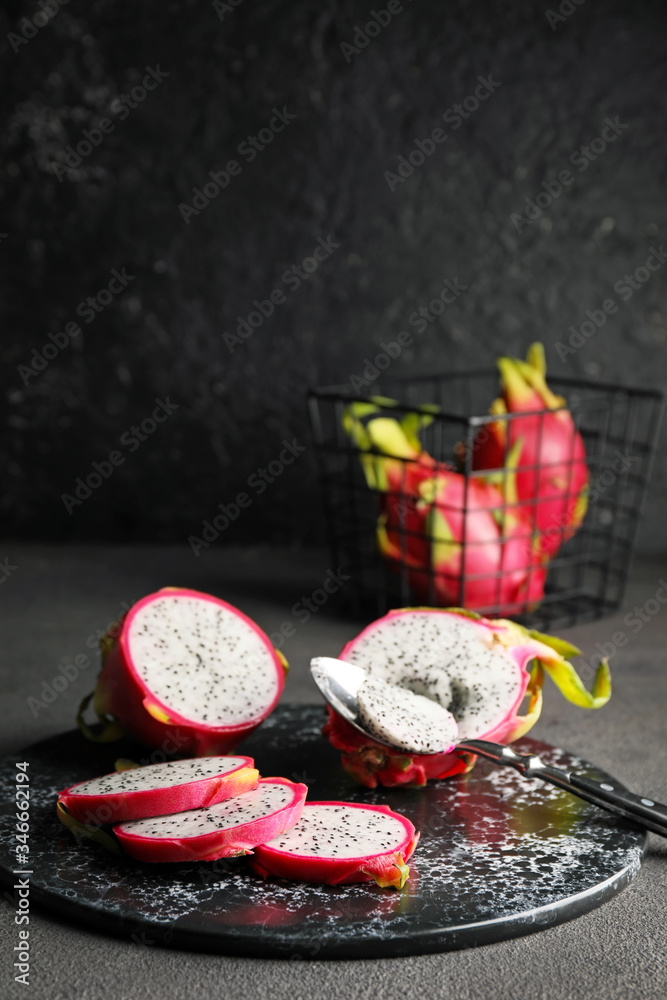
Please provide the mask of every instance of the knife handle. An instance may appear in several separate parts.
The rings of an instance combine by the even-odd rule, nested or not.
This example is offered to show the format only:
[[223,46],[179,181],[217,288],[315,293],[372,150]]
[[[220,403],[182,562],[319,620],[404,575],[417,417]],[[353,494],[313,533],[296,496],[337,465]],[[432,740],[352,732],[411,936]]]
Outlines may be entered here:
[[473,753],[500,765],[510,766],[528,778],[538,778],[570,792],[576,796],[614,814],[630,820],[662,836],[667,837],[667,806],[656,802],[652,798],[635,795],[613,780],[598,781],[576,773],[568,772],[544,763],[538,755],[523,755],[504,745],[481,740],[463,740],[457,744],[456,751]]
[[571,772],[569,776],[571,789],[574,793],[599,806],[625,818],[633,821],[667,838],[667,806],[656,802],[650,797],[636,795],[612,781],[598,782],[582,775]]

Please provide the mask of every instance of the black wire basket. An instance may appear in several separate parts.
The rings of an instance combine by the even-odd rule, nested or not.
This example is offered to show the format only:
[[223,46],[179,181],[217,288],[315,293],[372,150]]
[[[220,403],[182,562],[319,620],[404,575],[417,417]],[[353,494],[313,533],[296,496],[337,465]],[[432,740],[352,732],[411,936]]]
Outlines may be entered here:
[[[536,628],[557,628],[600,617],[613,611],[622,601],[644,505],[662,416],[663,398],[660,392],[561,378],[548,378],[551,390],[564,396],[576,436],[585,447],[585,459],[572,450],[566,468],[568,483],[582,460],[588,467],[588,507],[574,535],[567,526],[567,517],[552,517],[553,526],[541,534],[550,544],[549,560],[525,560],[526,568],[520,591],[513,591],[509,575],[516,572],[517,532],[507,528],[518,511],[527,527],[520,544],[527,553],[535,543],[540,497],[518,500],[507,487],[511,474],[545,474],[543,465],[511,467],[509,430],[500,477],[496,473],[495,501],[484,504],[484,490],[479,487],[489,474],[476,468],[475,451],[491,427],[525,418],[526,414],[489,415],[489,403],[498,393],[498,372],[486,370],[457,374],[386,378],[373,385],[366,396],[355,393],[349,384],[316,389],[309,393],[309,408],[320,473],[332,563],[350,578],[341,589],[349,606],[363,615],[381,615],[391,608],[420,605],[468,607],[484,615],[510,617]],[[394,402],[379,405],[378,413],[400,420],[408,414],[424,418],[419,434],[424,451],[441,468],[456,469],[457,498],[443,500],[411,485],[416,463],[402,457],[393,462],[393,482],[381,490],[369,478],[361,460],[363,453],[343,425],[351,404],[376,404],[380,396]],[[457,519],[456,565],[446,570],[434,556],[434,539],[432,511]],[[499,528],[492,547],[484,550],[483,527],[491,516]],[[566,490],[564,502],[571,513],[576,499]],[[386,544],[388,527],[392,545],[379,545],[381,529]],[[550,411],[539,410],[533,416],[541,422]]]

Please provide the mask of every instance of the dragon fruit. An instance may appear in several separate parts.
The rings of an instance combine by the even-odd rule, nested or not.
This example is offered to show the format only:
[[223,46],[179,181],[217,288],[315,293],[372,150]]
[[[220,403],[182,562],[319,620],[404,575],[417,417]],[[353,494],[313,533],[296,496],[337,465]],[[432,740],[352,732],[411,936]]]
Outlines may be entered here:
[[[542,601],[547,570],[526,510],[516,508],[518,500],[513,466],[522,443],[515,444],[505,469],[497,475],[467,478],[446,464],[437,462],[422,450],[415,429],[415,420],[429,421],[430,415],[409,414],[401,421],[385,416],[377,403],[353,404],[346,410],[345,427],[359,448],[367,483],[382,494],[377,530],[378,548],[391,567],[398,572],[407,571],[408,580],[419,600],[444,606],[459,603],[468,608],[515,615],[532,609]],[[408,417],[415,417],[411,424],[405,426]]]
[[420,467],[424,470],[447,469],[451,466],[437,462],[422,449],[419,437],[419,431],[430,424],[438,407],[430,405],[421,407],[419,412],[407,412],[399,419],[385,413],[398,407],[396,401],[383,397],[372,397],[370,402],[355,402],[345,408],[343,414],[343,427],[356,446],[367,483],[370,489],[386,492],[396,491],[400,487],[404,490],[404,477],[408,468],[418,475]]
[[[600,708],[610,698],[610,678],[606,660],[601,662],[589,694],[567,657],[578,655],[580,650],[565,641],[529,630],[509,620],[490,621],[470,612],[454,609],[417,608],[396,610],[372,623],[344,647],[339,658],[360,665],[368,675],[408,689],[438,702],[455,717],[460,738],[480,738],[508,744],[526,733],[538,719],[541,710],[544,673],[548,673],[563,695],[571,702],[583,708]],[[329,707],[329,717],[323,731],[333,746],[342,751],[342,764],[346,771],[364,786],[424,785],[428,779],[446,777],[470,768],[475,758],[457,753],[438,753],[415,756],[390,749],[358,732]],[[529,700],[524,716],[519,714],[525,697]]]
[[410,873],[407,862],[415,850],[419,836],[411,822],[387,807],[341,802],[315,802],[305,805],[300,821],[286,833],[257,847],[250,861],[251,870],[262,877],[275,876],[310,882],[329,884],[345,884],[375,880],[382,887],[402,888]]
[[123,770],[73,785],[60,793],[58,801],[76,821],[86,824],[104,824],[150,817],[212,805],[257,787],[259,776],[251,757],[218,757],[171,761]]
[[[117,737],[117,723],[129,734],[147,745],[198,756],[222,754],[234,748],[262,722],[274,708],[283,690],[286,661],[256,624],[235,607],[215,597],[187,589],[167,587],[138,601],[125,616],[117,638],[105,637],[102,642],[103,666],[94,694],[94,708],[101,721],[111,725]],[[88,738],[107,739],[106,730],[96,736],[84,723],[80,711],[79,724]]]
[[[491,470],[504,468],[509,451],[520,441],[517,463],[516,487],[521,510],[538,533],[541,556],[552,558],[563,543],[573,536],[583,520],[587,507],[589,475],[584,442],[563,397],[554,394],[545,382],[546,368],[542,344],[536,343],[530,346],[526,362],[510,357],[499,358],[498,364],[501,374],[502,397],[495,400],[490,413],[501,418],[485,425],[478,433],[473,443],[472,465],[474,470]],[[527,414],[507,420],[505,414]]]
[[248,791],[215,805],[123,823],[114,826],[114,833],[126,853],[139,860],[148,862],[197,861],[208,861],[251,853],[256,846],[283,834],[298,821],[302,813],[308,786],[281,778],[261,778],[256,789]]
[[[413,541],[403,550],[401,540],[403,526],[397,525],[394,511],[403,501],[399,494],[398,505],[389,498],[386,513],[380,516],[378,527],[378,544],[385,558],[399,567],[407,564],[410,583],[419,599],[430,602],[430,578],[436,603],[447,606],[458,602],[466,608],[492,611],[496,614],[517,614],[532,609],[543,599],[546,568],[541,559],[527,517],[511,505],[516,502],[510,473],[503,489],[488,479],[469,479],[454,471],[441,471],[418,484],[418,501],[413,504],[413,513],[406,518]],[[413,554],[420,537],[427,548],[426,557]]]
[[452,749],[458,738],[458,727],[455,719],[439,702],[378,678],[368,677],[357,691],[357,704],[360,724],[372,735],[396,747],[420,753],[443,753]]

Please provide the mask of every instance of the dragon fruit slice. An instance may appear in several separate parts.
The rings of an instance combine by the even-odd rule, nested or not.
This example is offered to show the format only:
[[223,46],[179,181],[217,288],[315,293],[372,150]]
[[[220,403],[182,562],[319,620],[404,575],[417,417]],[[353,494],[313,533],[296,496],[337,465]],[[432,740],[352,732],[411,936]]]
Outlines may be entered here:
[[458,738],[458,726],[452,714],[436,701],[378,678],[369,677],[361,686],[357,694],[357,705],[361,724],[373,735],[392,744],[396,747],[422,753],[443,753],[452,749]]
[[[583,708],[599,708],[609,700],[611,687],[607,662],[601,661],[590,694],[566,657],[580,654],[578,649],[565,641],[527,629],[509,620],[490,621],[465,610],[416,608],[396,610],[374,622],[344,647],[339,657],[363,667],[370,677],[384,680],[430,698],[448,710],[456,719],[460,738],[480,738],[508,744],[526,733],[540,716],[545,671],[568,700]],[[346,771],[364,786],[424,785],[429,778],[443,778],[470,768],[475,759],[454,753],[439,753],[417,756],[392,750],[359,733],[329,707],[329,718],[323,731],[334,747],[342,751],[342,762]],[[529,698],[525,716],[519,714],[524,698]]]
[[260,777],[252,758],[243,756],[218,757],[171,761],[123,770],[73,785],[60,793],[58,801],[78,821],[85,824],[104,824],[156,816],[212,805],[256,788]]
[[281,778],[261,778],[256,789],[211,806],[118,824],[114,828],[114,833],[127,853],[138,860],[152,862],[211,860],[251,853],[258,845],[279,836],[295,824],[301,816],[308,786]]
[[[165,588],[140,600],[125,616],[118,638],[102,640],[103,666],[94,695],[94,709],[102,722],[113,716],[126,732],[147,745],[199,756],[222,754],[234,748],[266,718],[274,708],[283,690],[286,661],[256,624],[235,607],[215,597],[188,589]],[[90,730],[80,721],[85,734],[91,736]]]
[[419,836],[411,822],[387,807],[337,802],[314,802],[305,806],[300,821],[285,834],[259,846],[250,860],[252,870],[263,877],[276,876],[310,882],[329,884],[345,884],[375,880],[382,887],[402,888],[410,873],[407,862],[415,850]]
[[501,374],[502,398],[496,399],[491,407],[491,413],[498,416],[526,412],[526,416],[511,420],[501,419],[488,424],[480,430],[473,444],[473,468],[477,470],[498,469],[504,467],[508,451],[521,439],[516,481],[518,497],[525,505],[521,508],[539,533],[541,555],[552,558],[564,542],[571,538],[582,523],[587,507],[589,475],[584,442],[566,405],[564,398],[553,393],[545,382],[546,369],[543,346],[536,342],[529,349],[526,361],[508,357],[499,358],[498,364]]

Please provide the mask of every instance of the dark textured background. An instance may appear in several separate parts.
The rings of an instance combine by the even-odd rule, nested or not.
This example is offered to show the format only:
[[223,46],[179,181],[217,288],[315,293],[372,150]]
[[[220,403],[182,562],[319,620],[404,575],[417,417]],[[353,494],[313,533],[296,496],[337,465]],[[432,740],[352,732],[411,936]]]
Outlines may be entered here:
[[[551,372],[656,387],[666,383],[667,267],[655,274],[582,348],[561,362],[554,348],[612,293],[613,284],[640,264],[667,233],[665,116],[667,21],[664,0],[585,1],[552,30],[544,13],[557,2],[415,0],[348,63],[340,48],[369,17],[370,3],[345,0],[246,0],[221,20],[211,3],[71,1],[15,53],[7,37],[38,5],[7,1],[0,16],[2,137],[0,245],[3,278],[2,315],[2,518],[5,534],[23,537],[185,541],[222,502],[230,502],[256,469],[278,456],[283,438],[308,442],[305,387],[348,380],[381,343],[407,328],[408,315],[437,294],[445,276],[470,288],[395,361],[394,371],[464,369],[542,338]],[[261,540],[306,543],[320,539],[321,519],[311,448],[225,533],[229,541]],[[51,332],[76,319],[76,304],[106,285],[113,267],[136,276],[127,289],[26,387],[18,371]],[[155,398],[170,397],[180,408],[83,504],[69,516],[60,497],[117,447],[123,432],[152,413]],[[341,246],[233,355],[222,338],[262,298],[329,233]],[[115,118],[116,130],[61,182],[52,171],[62,149],[106,116]],[[517,233],[509,218],[550,179],[568,167],[576,180],[539,219]],[[187,226],[177,206],[234,156],[244,170]],[[441,124],[449,139],[392,194],[382,174]],[[667,548],[665,462],[660,454],[640,544]],[[235,153],[241,140],[268,124],[274,105],[298,116],[251,164]],[[607,115],[630,125],[584,173],[572,169],[570,154],[597,136]],[[146,67],[158,65],[170,76],[122,121],[108,113],[114,98],[140,83]],[[442,122],[443,111],[473,92],[480,73],[502,83],[456,132]]]

